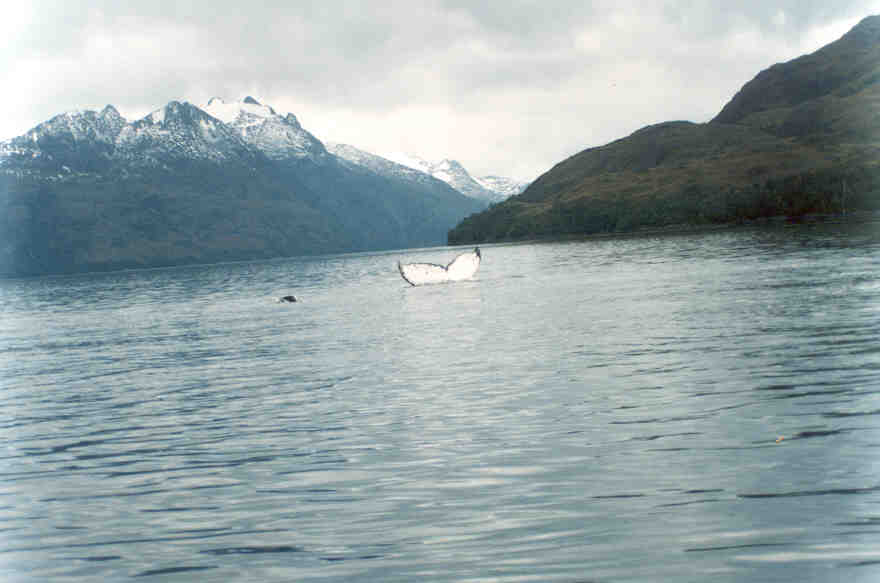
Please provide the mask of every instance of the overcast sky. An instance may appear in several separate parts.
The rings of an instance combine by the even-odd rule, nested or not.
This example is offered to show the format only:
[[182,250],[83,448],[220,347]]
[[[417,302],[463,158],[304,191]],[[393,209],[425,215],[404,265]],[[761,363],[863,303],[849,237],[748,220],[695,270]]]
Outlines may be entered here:
[[0,106],[0,140],[9,139],[61,112],[114,105],[128,119],[137,119],[175,99],[202,105],[215,95],[231,101],[250,95],[284,113],[291,112],[320,140],[347,143],[375,153],[408,152],[430,159],[456,158],[474,175],[497,174],[530,180],[573,153],[620,138],[645,125],[675,119],[703,122],[713,117],[743,84],[765,67],[813,51],[838,38],[867,15],[880,13],[880,0],[762,0],[665,2],[514,0],[484,3],[473,0],[348,2],[335,0],[260,2],[240,0],[119,2],[114,0],[5,1],[0,8]]

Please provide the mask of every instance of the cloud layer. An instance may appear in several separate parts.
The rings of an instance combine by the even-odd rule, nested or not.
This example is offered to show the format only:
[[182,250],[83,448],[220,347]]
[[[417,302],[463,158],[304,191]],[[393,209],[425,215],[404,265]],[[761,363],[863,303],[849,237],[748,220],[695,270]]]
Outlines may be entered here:
[[842,35],[863,17],[880,11],[880,1],[765,1],[677,3],[526,1],[475,3],[468,0],[360,2],[340,0],[264,3],[233,1],[122,3],[113,1],[37,1],[5,7],[0,33],[7,46],[0,54],[0,83],[5,89],[0,139],[8,139],[62,111],[114,104],[129,118],[140,117],[174,99],[202,104],[215,94],[231,100],[251,94],[282,112],[294,112],[306,128],[323,140],[349,143],[372,152],[407,151],[429,158],[455,157],[476,174],[497,173],[528,180],[575,152],[619,138],[645,125],[671,119],[708,120],[747,81],[763,68],[814,50]]

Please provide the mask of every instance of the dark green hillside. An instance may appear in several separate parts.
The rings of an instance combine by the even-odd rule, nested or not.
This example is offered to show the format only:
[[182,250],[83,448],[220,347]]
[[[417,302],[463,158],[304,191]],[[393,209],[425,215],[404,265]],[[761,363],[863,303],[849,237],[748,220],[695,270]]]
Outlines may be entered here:
[[715,224],[778,216],[797,216],[813,213],[839,213],[880,207],[880,17],[868,17],[841,39],[815,53],[768,69],[749,82],[711,123],[667,122],[647,127],[611,144],[583,151],[562,162],[540,177],[521,195],[464,220],[448,234],[450,244],[559,235],[613,232],[678,225]]
[[341,170],[329,162],[325,167],[265,164],[256,171],[233,166],[225,168],[195,164],[165,172],[115,173],[76,173],[51,182],[41,175],[34,177],[0,176],[0,273],[26,275],[215,262],[439,244],[454,221],[482,207],[479,203],[455,192],[456,197],[434,197],[370,173],[357,174]]
[[338,237],[331,222],[280,184],[258,179],[252,180],[215,170],[209,173],[148,175],[109,178],[101,175],[84,174],[53,183],[40,180],[16,180],[6,177],[0,188],[0,207],[2,214],[3,245],[0,249],[0,272],[12,274],[61,273],[269,257],[311,252],[315,250],[336,251],[351,243]]
[[855,94],[877,82],[880,71],[880,16],[873,16],[865,19],[841,38],[811,54],[802,56],[786,63],[776,64],[760,73],[743,87],[712,121],[716,123],[743,123],[750,115],[774,110],[794,108],[801,104],[828,96],[844,97]]

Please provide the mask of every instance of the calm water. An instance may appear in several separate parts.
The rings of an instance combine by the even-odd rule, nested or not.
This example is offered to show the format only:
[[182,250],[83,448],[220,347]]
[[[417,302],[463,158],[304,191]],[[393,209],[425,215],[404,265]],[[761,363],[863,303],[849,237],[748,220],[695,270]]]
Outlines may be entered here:
[[[0,571],[7,581],[303,581],[822,582],[866,583],[880,581],[880,224],[764,228],[697,234],[483,247],[483,265],[474,281],[412,289],[396,274],[397,259],[448,261],[456,251],[436,249],[62,277],[0,281]],[[279,305],[275,299],[293,292],[303,301]]]

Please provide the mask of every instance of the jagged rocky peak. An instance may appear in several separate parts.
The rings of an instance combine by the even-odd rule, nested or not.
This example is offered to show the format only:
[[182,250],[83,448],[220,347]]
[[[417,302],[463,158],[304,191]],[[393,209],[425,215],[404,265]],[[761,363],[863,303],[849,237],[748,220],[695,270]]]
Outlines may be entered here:
[[180,162],[251,163],[253,154],[236,131],[189,102],[170,101],[163,107],[154,111],[143,118],[123,127],[116,142],[115,157],[138,166],[155,167],[170,167]]
[[246,104],[261,105],[257,100],[250,96],[246,96],[243,100],[242,102]]
[[124,119],[116,108],[112,104],[108,104],[100,111],[100,116],[105,119]]
[[113,105],[107,104],[98,116],[99,124],[103,126],[103,130],[110,136],[114,138],[119,134],[122,129],[128,122],[118,111]]
[[147,124],[165,126],[172,124],[181,123],[185,124],[197,121],[206,118],[205,111],[186,101],[180,102],[173,99],[163,107],[154,111],[135,123],[140,126]]
[[112,143],[124,125],[126,121],[112,105],[108,105],[99,113],[93,110],[76,110],[57,115],[33,128],[23,135],[12,140],[21,143],[25,141],[37,144],[45,138],[63,138],[76,142],[84,140],[93,140],[101,142]]

